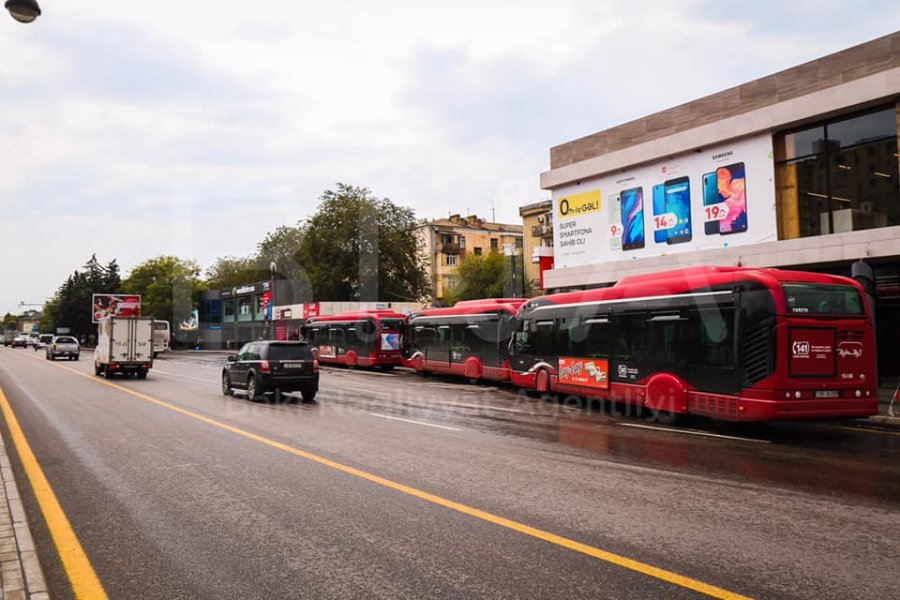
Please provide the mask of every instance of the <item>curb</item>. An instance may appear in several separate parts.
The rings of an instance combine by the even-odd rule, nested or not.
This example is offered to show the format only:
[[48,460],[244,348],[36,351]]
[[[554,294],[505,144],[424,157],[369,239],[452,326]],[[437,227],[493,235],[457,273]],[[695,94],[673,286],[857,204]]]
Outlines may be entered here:
[[4,599],[49,600],[50,596],[19,494],[4,440],[0,437],[0,502],[0,576],[2,583],[0,590]]

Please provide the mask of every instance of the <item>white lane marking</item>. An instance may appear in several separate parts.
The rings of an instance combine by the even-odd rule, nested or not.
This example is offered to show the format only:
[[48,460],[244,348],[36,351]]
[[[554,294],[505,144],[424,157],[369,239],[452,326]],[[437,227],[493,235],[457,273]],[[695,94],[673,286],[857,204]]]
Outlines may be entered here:
[[532,411],[491,406],[490,405],[449,402],[440,402],[441,405],[466,408],[472,408],[506,412],[528,414],[532,414]]
[[340,390],[348,390],[354,392],[366,394],[371,394],[390,397],[394,394],[387,392],[381,392],[370,390],[357,388],[346,386],[342,386],[337,389]]
[[770,444],[770,440],[763,440],[724,435],[692,430],[688,430],[669,428],[639,424],[625,423],[619,423],[620,426],[645,429],[651,430],[708,437],[741,441],[765,444]]
[[376,413],[369,413],[371,416],[404,422],[412,424],[421,425],[430,427],[459,432],[461,429],[445,426],[430,423],[395,417],[380,414]]
[[390,373],[368,370],[358,370],[354,369],[352,370],[333,366],[319,365],[322,370],[334,373],[348,374],[357,374],[369,376],[398,377],[399,375],[395,373]]

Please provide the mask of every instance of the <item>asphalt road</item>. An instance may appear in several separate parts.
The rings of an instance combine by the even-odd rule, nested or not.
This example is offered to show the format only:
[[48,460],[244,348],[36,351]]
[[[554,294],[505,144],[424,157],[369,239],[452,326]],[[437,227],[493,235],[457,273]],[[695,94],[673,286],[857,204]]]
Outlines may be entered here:
[[[517,394],[514,390],[408,374],[325,369],[318,402],[269,405],[221,395],[218,382],[223,356],[185,354],[159,359],[147,380],[114,379],[110,385],[92,375],[89,351],[79,361],[51,363],[31,350],[0,348],[0,385],[109,598],[673,598],[732,593],[765,598],[896,598],[900,555],[900,434],[831,424],[744,426],[696,422],[669,427],[575,403],[553,403]],[[5,435],[53,598],[73,597],[67,574],[4,425]]]

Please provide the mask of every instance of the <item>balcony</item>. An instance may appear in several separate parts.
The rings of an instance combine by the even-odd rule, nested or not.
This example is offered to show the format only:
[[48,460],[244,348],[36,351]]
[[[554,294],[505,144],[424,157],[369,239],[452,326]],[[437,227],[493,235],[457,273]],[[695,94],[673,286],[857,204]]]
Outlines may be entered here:
[[553,225],[548,225],[540,224],[532,226],[532,237],[541,238],[552,238],[553,234]]
[[460,254],[460,245],[451,243],[442,243],[441,246],[441,252],[444,254]]

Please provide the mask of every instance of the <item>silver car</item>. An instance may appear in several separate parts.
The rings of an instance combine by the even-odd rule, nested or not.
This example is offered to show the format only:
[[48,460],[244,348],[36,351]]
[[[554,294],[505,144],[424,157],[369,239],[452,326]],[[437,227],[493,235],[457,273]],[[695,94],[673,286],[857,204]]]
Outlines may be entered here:
[[79,360],[80,346],[76,338],[66,335],[54,337],[52,341],[46,348],[46,360],[54,360],[58,357],[64,356],[72,360]]
[[37,351],[44,348],[48,347],[52,342],[55,336],[52,334],[40,334],[37,338],[36,342],[34,345],[34,350]]

